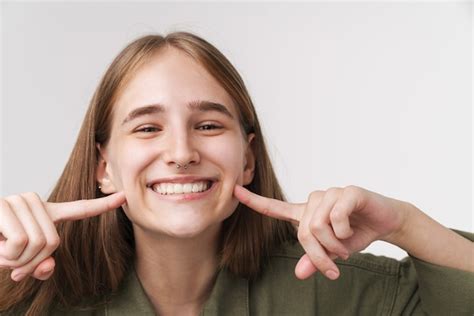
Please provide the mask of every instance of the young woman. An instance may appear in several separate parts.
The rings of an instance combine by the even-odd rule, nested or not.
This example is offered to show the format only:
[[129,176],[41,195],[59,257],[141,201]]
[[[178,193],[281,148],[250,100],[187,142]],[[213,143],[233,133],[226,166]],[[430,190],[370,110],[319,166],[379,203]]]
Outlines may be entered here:
[[[448,229],[431,219],[413,205],[354,186],[312,192],[305,204],[286,203],[271,165],[255,110],[241,77],[226,58],[208,42],[190,33],[176,32],[165,36],[151,35],[140,38],[128,45],[113,61],[94,94],[75,146],[62,175],[47,202],[41,201],[35,192],[0,198],[0,266],[0,314],[161,315],[328,315],[473,314],[472,298],[474,291],[473,235]],[[403,261],[357,253],[376,240],[384,240],[405,249],[411,255]]]

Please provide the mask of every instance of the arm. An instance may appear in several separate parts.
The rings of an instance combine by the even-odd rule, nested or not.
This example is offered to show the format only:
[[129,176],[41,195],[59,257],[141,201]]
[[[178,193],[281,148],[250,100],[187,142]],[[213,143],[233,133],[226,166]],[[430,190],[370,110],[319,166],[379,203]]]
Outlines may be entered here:
[[406,215],[405,220],[399,230],[395,232],[383,240],[398,246],[406,251],[412,256],[427,262],[438,265],[467,271],[474,272],[474,243],[442,225],[434,220],[410,203],[402,202],[399,207]]
[[409,203],[384,196],[359,187],[332,188],[326,191],[315,191],[311,193],[307,203],[294,204],[259,196],[237,185],[234,194],[240,201],[261,214],[291,222],[298,231],[298,240],[306,252],[301,258],[295,269],[296,276],[304,280],[319,270],[331,279],[339,278],[326,274],[328,270],[336,271],[337,267],[332,261],[335,257],[346,258],[348,253],[353,253],[364,249],[375,240],[383,240],[399,246],[409,253],[410,257],[401,261],[396,275],[388,281],[381,295],[386,298],[381,301],[386,302],[389,315],[455,315],[474,315],[474,302],[473,243],[474,235],[467,233],[456,233],[446,228]]
[[363,250],[375,240],[382,240],[396,245],[407,251],[412,256],[433,264],[474,272],[474,243],[436,222],[410,203],[398,200],[353,185],[342,188],[331,188],[325,191],[320,190],[311,192],[306,203],[290,203],[259,196],[237,185],[234,194],[240,202],[265,215],[291,222],[298,231],[298,240],[307,252],[300,260],[295,269],[296,276],[301,279],[305,279],[319,270],[331,279],[337,279],[340,273],[332,260],[337,257],[346,259],[349,254]]

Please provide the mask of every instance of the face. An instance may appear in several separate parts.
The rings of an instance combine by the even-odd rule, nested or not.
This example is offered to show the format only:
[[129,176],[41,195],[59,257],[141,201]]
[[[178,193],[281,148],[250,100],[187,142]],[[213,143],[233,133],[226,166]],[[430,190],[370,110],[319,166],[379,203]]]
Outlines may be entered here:
[[123,208],[133,225],[146,231],[181,238],[193,237],[209,229],[219,227],[223,220],[233,213],[239,202],[232,196],[235,184],[248,185],[253,178],[254,160],[250,145],[253,135],[243,136],[235,106],[229,95],[211,75],[199,64],[183,53],[173,48],[167,48],[141,67],[119,96],[114,106],[110,141],[106,147],[99,147],[102,156],[97,171],[97,178],[105,194],[124,190],[127,201]]

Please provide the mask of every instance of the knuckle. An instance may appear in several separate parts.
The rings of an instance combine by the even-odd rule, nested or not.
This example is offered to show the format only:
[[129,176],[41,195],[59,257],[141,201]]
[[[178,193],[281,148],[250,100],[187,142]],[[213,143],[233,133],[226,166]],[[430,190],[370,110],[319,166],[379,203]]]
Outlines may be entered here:
[[320,253],[316,253],[311,257],[312,261],[316,266],[320,267],[327,266],[330,260],[328,257]]
[[335,208],[334,208],[329,215],[330,216],[330,220],[334,222],[340,222],[344,220],[345,216],[341,208],[339,207]]
[[2,211],[6,209],[10,206],[7,200],[5,199],[7,198],[3,198],[1,199],[0,200],[0,211]]
[[44,248],[44,247],[46,244],[46,240],[44,236],[36,236],[30,240],[30,244],[32,248],[37,249]]
[[7,202],[11,201],[13,197],[14,199],[15,195],[7,195],[9,196],[5,196],[2,200],[6,201]]
[[22,193],[21,195],[24,199],[29,200],[40,200],[40,199],[39,195],[35,192],[25,192],[27,193]]
[[314,191],[310,192],[309,197],[308,195],[308,200],[317,199],[319,199],[324,192],[319,190]]
[[349,185],[344,188],[344,195],[350,197],[355,197],[361,194],[361,190],[362,189],[354,185]]
[[1,256],[1,258],[2,258],[7,261],[8,262],[6,262],[0,265],[12,266],[15,265],[17,261],[21,254],[14,255],[14,254],[9,253]]
[[303,230],[299,230],[298,233],[298,240],[303,243],[307,243],[311,241],[312,237],[312,235],[309,231],[305,232]]
[[336,187],[330,187],[326,192],[327,197],[330,198],[334,198],[340,195],[341,189],[342,188]]
[[23,248],[27,245],[29,241],[28,237],[25,233],[21,232],[17,232],[15,235],[11,236],[10,236],[9,240],[15,248]]
[[60,243],[60,239],[58,235],[56,235],[48,240],[46,248],[47,247],[50,251],[54,251],[55,250],[59,247]]
[[325,226],[325,222],[320,219],[317,219],[311,222],[309,227],[311,232],[314,233],[320,233],[324,230]]
[[24,202],[23,198],[19,195],[12,195],[5,198],[5,199],[10,205],[11,206],[15,206],[15,205],[19,206],[24,204]]

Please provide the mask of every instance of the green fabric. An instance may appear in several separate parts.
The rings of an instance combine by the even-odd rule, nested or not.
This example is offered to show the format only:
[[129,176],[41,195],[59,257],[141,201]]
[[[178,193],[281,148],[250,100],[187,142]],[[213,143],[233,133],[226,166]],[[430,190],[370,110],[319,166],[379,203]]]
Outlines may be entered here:
[[[213,290],[201,313],[202,316],[215,315],[418,315],[474,315],[474,273],[434,265],[410,256],[400,261],[391,258],[364,253],[353,254],[347,261],[335,260],[341,272],[340,278],[334,282],[318,273],[303,282],[294,276],[294,267],[305,251],[297,242],[286,244],[272,254],[271,259],[260,277],[252,282],[232,275],[225,270],[219,271]],[[118,292],[105,304],[88,309],[68,311],[66,315],[106,315],[110,316],[129,315],[154,315],[153,307],[146,295],[133,269]],[[455,231],[473,242],[474,234]],[[51,315],[64,315],[65,311],[56,310]]]

